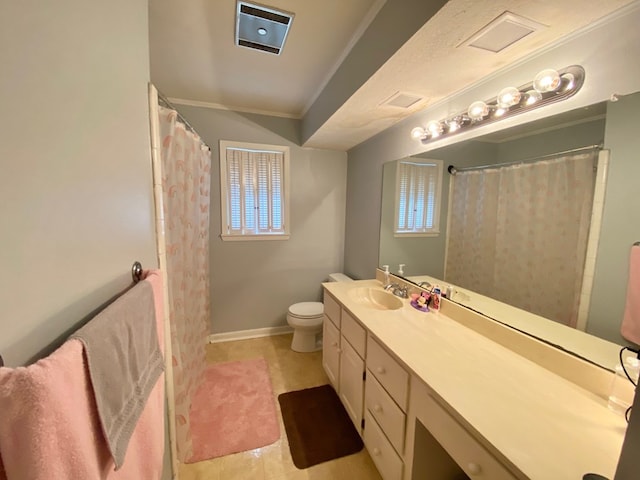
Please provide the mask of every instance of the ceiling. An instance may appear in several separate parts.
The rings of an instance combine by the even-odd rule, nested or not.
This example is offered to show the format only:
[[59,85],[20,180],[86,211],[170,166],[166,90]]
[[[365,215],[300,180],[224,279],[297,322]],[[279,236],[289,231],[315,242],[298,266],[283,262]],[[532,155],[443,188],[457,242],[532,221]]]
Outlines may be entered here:
[[[314,117],[300,143],[305,146],[346,151],[410,115],[426,108],[444,98],[479,81],[484,77],[590,24],[627,4],[633,0],[566,0],[562,1],[500,0],[326,0],[265,0],[260,4],[295,14],[282,54],[275,55],[234,45],[236,0],[149,0],[151,79],[158,89],[174,103],[225,109],[299,119],[304,123]],[[542,24],[541,28],[496,54],[467,45],[465,41],[506,11]],[[382,104],[399,92],[423,98],[407,108]],[[428,18],[416,25],[418,14],[426,15],[423,5],[430,3],[433,7]],[[387,51],[394,42],[401,42],[393,52]],[[330,101],[328,92],[340,102]]]

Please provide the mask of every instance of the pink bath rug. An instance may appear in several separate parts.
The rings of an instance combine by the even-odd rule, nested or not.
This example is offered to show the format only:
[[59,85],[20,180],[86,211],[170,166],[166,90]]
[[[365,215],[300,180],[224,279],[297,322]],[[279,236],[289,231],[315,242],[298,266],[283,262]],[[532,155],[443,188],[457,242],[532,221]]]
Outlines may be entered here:
[[186,463],[191,463],[262,447],[273,443],[280,438],[280,430],[278,422],[275,401],[267,363],[263,358],[209,365],[205,371],[202,384],[198,388],[192,403],[190,414],[193,449],[193,455]]

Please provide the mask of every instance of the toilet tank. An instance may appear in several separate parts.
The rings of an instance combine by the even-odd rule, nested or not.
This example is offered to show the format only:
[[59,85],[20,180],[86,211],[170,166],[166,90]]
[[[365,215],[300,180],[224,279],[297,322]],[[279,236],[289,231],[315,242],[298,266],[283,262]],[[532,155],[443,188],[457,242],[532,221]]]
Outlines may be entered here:
[[353,281],[353,279],[347,276],[342,273],[332,273],[330,274],[329,275],[329,281],[332,282],[340,282]]

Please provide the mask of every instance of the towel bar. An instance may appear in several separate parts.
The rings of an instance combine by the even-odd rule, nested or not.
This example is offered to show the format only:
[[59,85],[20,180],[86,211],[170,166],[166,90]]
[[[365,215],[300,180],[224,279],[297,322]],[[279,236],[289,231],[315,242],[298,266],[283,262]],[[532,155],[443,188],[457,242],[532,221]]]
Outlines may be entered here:
[[[131,271],[132,275],[133,283],[136,284],[141,280],[142,280],[143,270],[142,264],[138,261],[135,261],[132,266]],[[111,303],[118,297],[130,289],[133,285],[131,286],[109,301],[106,305]],[[0,367],[4,367],[4,361],[1,354],[0,357]]]

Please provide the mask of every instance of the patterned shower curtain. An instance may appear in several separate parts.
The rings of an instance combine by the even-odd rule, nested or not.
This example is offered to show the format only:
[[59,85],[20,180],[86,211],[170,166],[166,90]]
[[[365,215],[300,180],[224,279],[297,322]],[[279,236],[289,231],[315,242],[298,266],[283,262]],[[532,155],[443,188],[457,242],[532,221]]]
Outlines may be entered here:
[[449,282],[575,328],[577,320],[593,201],[595,174],[594,163],[597,156],[596,151],[556,157],[545,161],[478,170],[460,171],[453,178],[449,232],[447,243],[446,278]]
[[205,343],[210,315],[209,266],[209,221],[211,153],[199,137],[186,129],[174,110],[159,107],[159,126],[162,197],[169,313],[175,410],[174,415],[178,459],[183,462],[192,455],[192,448],[189,412],[191,401],[205,368]]

